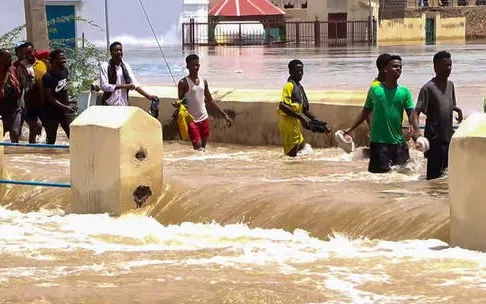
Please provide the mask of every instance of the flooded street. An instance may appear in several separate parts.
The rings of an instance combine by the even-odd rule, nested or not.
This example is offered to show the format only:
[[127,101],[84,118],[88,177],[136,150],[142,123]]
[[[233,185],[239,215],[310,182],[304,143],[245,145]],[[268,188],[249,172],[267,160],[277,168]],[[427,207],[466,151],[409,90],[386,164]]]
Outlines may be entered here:
[[[213,144],[207,153],[192,152],[187,144],[166,141],[164,149],[165,194],[157,204],[117,218],[111,218],[106,215],[69,215],[69,190],[35,189],[19,186],[11,186],[5,195],[9,204],[0,209],[1,252],[0,281],[1,298],[5,304],[37,300],[41,303],[116,302],[181,303],[470,303],[485,297],[485,254],[447,246],[449,221],[447,180],[423,182],[424,158],[415,151],[409,170],[382,175],[372,175],[366,172],[366,162],[359,153],[348,155],[336,149],[315,150],[299,159],[291,160],[282,157],[280,148],[234,146]],[[6,162],[12,179],[29,178],[62,182],[68,180],[69,163],[67,154],[12,154],[7,149]]]
[[[305,63],[305,74],[302,83],[308,90],[357,90],[366,91],[377,73],[375,62],[376,58],[380,53],[387,52],[400,55],[403,60],[403,72],[399,83],[410,88],[416,101],[420,87],[434,76],[432,58],[437,51],[446,50],[452,54],[453,65],[451,79],[455,84],[458,105],[464,108],[466,114],[483,110],[483,100],[486,95],[486,73],[483,67],[486,66],[486,44],[470,45],[422,45],[400,46],[332,48],[277,48],[259,47],[237,48],[226,47],[208,48],[202,47],[195,50],[183,50],[174,47],[163,50],[176,80],[186,75],[184,57],[193,52],[201,56],[201,76],[208,80],[211,88],[275,89],[282,90],[288,76],[287,63],[296,57]],[[126,49],[125,54],[127,61],[131,63],[135,72],[142,83],[153,85],[174,85],[159,49]]]

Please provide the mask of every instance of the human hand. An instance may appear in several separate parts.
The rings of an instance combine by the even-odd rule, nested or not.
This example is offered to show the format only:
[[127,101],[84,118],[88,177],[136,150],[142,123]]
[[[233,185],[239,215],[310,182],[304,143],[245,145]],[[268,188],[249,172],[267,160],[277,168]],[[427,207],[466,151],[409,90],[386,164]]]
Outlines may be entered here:
[[461,123],[463,120],[463,114],[461,109],[456,109],[457,114],[458,114],[456,119],[457,121],[457,123]]
[[411,136],[414,142],[416,142],[418,138],[422,136],[419,130],[416,130],[412,132]]
[[224,117],[224,118],[229,128],[230,127],[231,127],[233,123],[233,121],[226,113]]
[[66,106],[65,105],[64,110],[66,113],[71,113],[69,114],[75,113],[77,108],[76,105],[68,105],[70,106]]
[[155,100],[159,99],[158,98],[157,96],[153,95],[149,95],[148,98],[150,101]]

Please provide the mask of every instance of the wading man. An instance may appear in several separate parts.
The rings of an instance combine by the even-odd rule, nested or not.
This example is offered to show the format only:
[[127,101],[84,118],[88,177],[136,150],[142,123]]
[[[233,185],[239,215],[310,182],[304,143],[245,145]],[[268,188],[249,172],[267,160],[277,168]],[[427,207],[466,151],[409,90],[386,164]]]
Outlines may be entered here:
[[178,99],[181,100],[187,109],[188,113],[192,116],[192,120],[188,125],[188,132],[194,149],[200,151],[205,151],[210,131],[210,122],[208,112],[206,108],[206,103],[210,104],[224,117],[229,127],[233,123],[232,119],[213,100],[207,81],[203,79],[199,76],[200,63],[197,55],[193,54],[186,57],[186,65],[189,75],[181,79],[178,84]]
[[301,129],[301,125],[305,128],[315,132],[330,134],[330,130],[328,130],[325,123],[317,120],[315,115],[310,112],[309,102],[301,82],[304,74],[304,66],[302,61],[296,59],[289,62],[288,67],[290,75],[282,93],[282,99],[279,105],[277,112],[279,116],[279,128],[284,150],[284,154],[291,157],[297,156],[297,153],[303,149],[305,145],[304,138]]
[[414,114],[414,118],[417,122],[421,113],[427,115],[424,135],[430,141],[430,149],[425,154],[427,158],[427,171],[426,178],[429,180],[441,177],[448,167],[448,152],[450,143],[453,133],[453,111],[457,112],[458,116],[457,120],[459,124],[463,120],[462,110],[457,106],[454,86],[453,82],[448,80],[452,69],[452,62],[450,52],[442,51],[435,54],[433,58],[435,77],[430,80],[421,88]]
[[365,104],[362,110],[351,127],[344,131],[346,135],[351,132],[364,121],[373,113],[373,118],[371,126],[370,153],[370,158],[368,171],[372,173],[382,173],[389,172],[392,166],[406,164],[410,158],[408,146],[404,138],[402,131],[403,113],[406,112],[413,129],[412,137],[415,141],[420,135],[418,127],[418,122],[413,119],[414,104],[411,93],[409,89],[398,84],[398,80],[402,72],[402,61],[399,56],[393,55],[388,58],[383,71],[384,73],[384,81],[370,88],[367,97]]

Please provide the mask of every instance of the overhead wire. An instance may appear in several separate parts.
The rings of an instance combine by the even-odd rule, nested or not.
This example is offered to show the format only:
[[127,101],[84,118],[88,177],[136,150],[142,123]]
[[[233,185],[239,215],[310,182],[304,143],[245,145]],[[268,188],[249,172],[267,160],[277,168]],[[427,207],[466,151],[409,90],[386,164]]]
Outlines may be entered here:
[[148,15],[142,0],[138,0],[139,3],[147,20],[149,26],[154,36],[156,42],[161,53],[168,70],[171,77],[175,85],[177,86],[177,83],[171,69],[169,64],[162,47],[157,36],[151,21]]

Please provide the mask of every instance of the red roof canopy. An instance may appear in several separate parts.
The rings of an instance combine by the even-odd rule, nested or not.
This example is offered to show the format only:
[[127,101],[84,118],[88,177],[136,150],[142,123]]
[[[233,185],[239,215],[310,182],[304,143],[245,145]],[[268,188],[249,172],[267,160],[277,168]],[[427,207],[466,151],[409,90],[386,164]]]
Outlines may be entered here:
[[279,15],[283,15],[286,13],[284,11],[274,5],[268,0],[223,0],[209,11],[209,15],[212,16],[237,17],[244,16],[264,16]]

